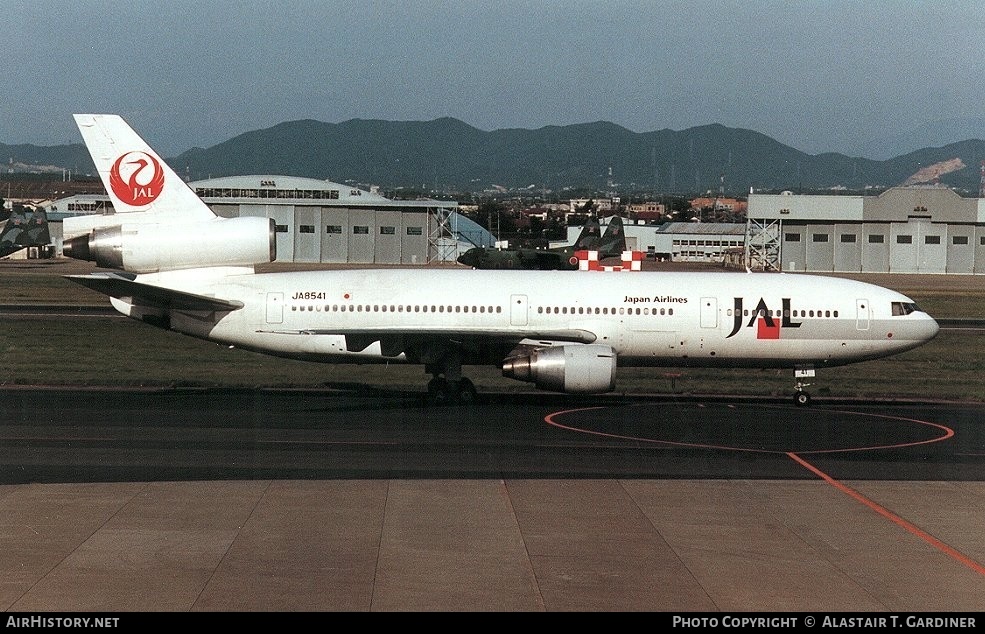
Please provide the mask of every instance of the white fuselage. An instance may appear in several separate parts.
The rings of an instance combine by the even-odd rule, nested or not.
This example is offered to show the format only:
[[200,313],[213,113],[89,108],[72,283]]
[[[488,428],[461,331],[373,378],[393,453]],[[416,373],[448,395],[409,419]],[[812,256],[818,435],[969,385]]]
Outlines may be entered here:
[[[175,277],[166,273],[140,276],[138,281],[244,303],[242,309],[210,316],[171,311],[170,328],[192,335],[269,354],[328,362],[408,361],[404,354],[387,349],[387,333],[447,333],[451,339],[515,334],[529,343],[551,343],[553,333],[580,333],[580,338],[559,337],[559,342],[594,343],[612,347],[621,366],[704,366],[783,367],[838,365],[899,353],[924,343],[937,334],[938,324],[903,295],[878,286],[845,279],[807,275],[755,273],[578,272],[417,269],[372,269],[226,275],[218,278],[185,270]],[[139,311],[115,299],[113,305],[139,319]],[[465,355],[463,363],[482,363],[496,360]]]

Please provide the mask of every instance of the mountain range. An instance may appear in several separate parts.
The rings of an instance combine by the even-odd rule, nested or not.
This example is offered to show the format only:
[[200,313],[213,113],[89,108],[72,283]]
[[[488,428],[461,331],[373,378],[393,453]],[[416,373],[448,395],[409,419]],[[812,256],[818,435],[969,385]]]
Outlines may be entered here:
[[[561,190],[565,188],[695,194],[710,191],[741,195],[753,188],[764,191],[886,188],[894,185],[937,182],[975,196],[979,192],[985,148],[983,139],[971,139],[938,147],[929,147],[881,161],[832,153],[809,155],[755,131],[712,124],[684,129],[637,133],[607,121],[530,129],[480,130],[451,117],[428,121],[390,121],[355,119],[336,124],[307,120],[292,121],[245,133],[208,148],[194,148],[166,160],[188,180],[243,174],[293,175],[363,185],[445,191],[480,191],[492,188]],[[76,174],[93,174],[93,165],[84,145],[41,146],[0,144],[0,160],[6,159],[9,171],[71,170]]]

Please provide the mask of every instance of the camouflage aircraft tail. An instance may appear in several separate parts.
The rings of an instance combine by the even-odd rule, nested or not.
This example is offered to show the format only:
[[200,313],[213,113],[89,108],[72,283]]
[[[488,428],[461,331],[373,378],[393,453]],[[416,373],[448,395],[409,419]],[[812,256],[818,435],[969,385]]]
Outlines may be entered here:
[[623,252],[627,250],[625,235],[621,216],[613,215],[610,220],[596,247],[599,252],[599,256],[603,258],[621,256]]
[[596,218],[592,217],[587,220],[574,244],[574,250],[596,250],[601,236],[601,229],[599,221]]
[[28,247],[36,246],[40,247],[51,245],[51,239],[46,212],[40,208],[28,213],[24,208],[15,208],[10,214],[0,234],[0,257],[4,257]]

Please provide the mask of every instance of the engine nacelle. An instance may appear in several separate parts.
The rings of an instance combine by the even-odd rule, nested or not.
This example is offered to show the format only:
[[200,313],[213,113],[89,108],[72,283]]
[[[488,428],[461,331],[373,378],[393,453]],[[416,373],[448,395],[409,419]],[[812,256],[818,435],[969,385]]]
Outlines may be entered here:
[[64,240],[62,253],[68,257],[96,262],[98,266],[140,273],[218,266],[249,266],[273,261],[276,257],[275,221],[264,217],[217,218],[191,223],[135,223],[95,228],[87,234]]
[[617,363],[615,350],[608,346],[592,344],[593,345],[567,345],[536,349],[526,356],[511,357],[504,361],[502,367],[502,376],[528,382],[532,382],[540,389],[569,393],[602,393],[612,391],[615,387],[615,379]]

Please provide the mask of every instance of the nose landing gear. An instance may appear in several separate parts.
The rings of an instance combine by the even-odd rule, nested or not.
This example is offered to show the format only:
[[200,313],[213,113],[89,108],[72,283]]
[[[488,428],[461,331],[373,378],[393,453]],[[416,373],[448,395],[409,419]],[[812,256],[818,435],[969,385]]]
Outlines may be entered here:
[[810,404],[811,399],[810,394],[803,390],[799,384],[796,389],[797,390],[794,396],[795,403],[799,406],[805,406]]
[[801,406],[806,406],[810,404],[811,400],[810,394],[804,388],[812,384],[803,381],[803,379],[815,377],[815,369],[811,366],[809,367],[799,367],[794,369],[795,385],[795,391],[794,400],[796,405]]

